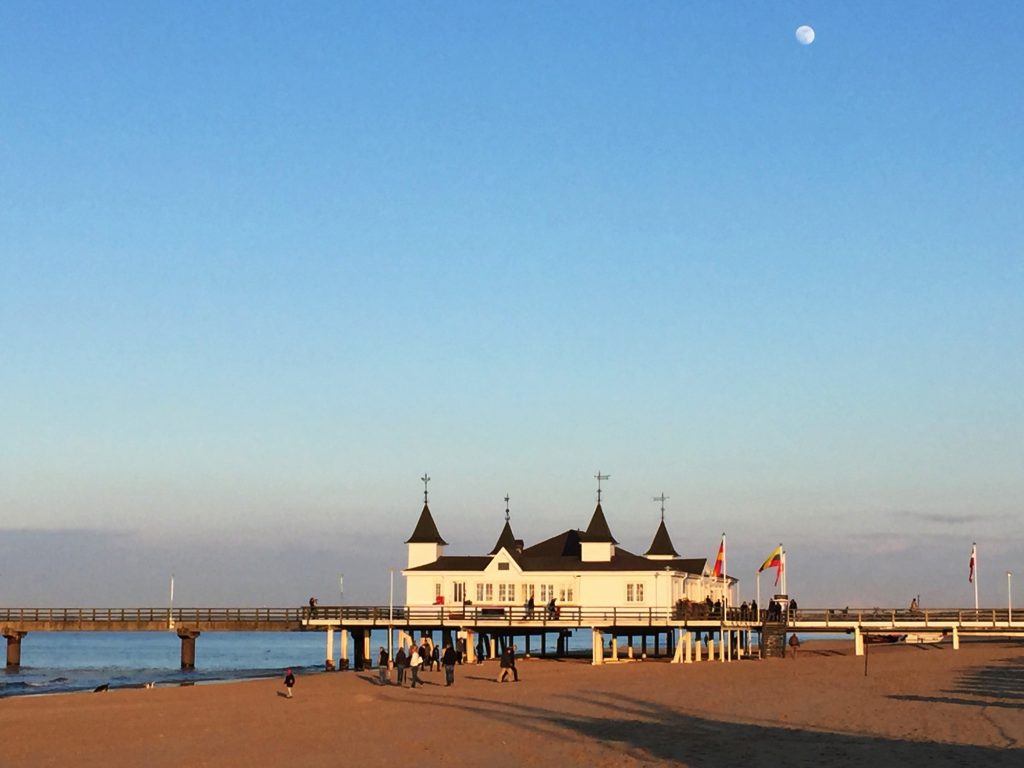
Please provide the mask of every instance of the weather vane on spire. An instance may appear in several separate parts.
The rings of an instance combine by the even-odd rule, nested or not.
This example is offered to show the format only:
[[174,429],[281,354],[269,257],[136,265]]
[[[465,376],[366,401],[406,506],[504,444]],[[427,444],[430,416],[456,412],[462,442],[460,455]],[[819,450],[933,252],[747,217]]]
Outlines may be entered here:
[[597,493],[597,500],[599,504],[601,501],[601,481],[609,479],[611,475],[603,474],[599,470],[597,474],[594,476],[597,480],[598,484]]
[[420,480],[424,483],[424,504],[427,505],[428,499],[428,484],[431,479],[427,473],[424,473]]
[[509,504],[510,496],[506,493],[504,500],[506,505],[505,510],[505,519],[507,523],[510,519]]
[[664,502],[669,498],[662,492],[660,496],[656,497],[652,497],[652,500],[660,502],[661,520],[664,523],[664,517],[665,509]]

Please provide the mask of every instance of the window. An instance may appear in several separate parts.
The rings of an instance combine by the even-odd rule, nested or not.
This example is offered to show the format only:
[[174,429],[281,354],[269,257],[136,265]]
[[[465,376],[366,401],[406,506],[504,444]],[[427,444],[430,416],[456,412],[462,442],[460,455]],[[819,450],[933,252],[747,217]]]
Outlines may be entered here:
[[559,600],[563,602],[573,602],[574,598],[573,587],[570,583],[569,585],[563,585],[559,591]]
[[439,583],[435,583],[435,598],[439,597],[443,594],[442,591],[442,584],[438,582]]
[[489,601],[493,600],[493,584],[487,582],[484,586],[484,600]]
[[645,584],[641,583],[636,584],[637,602],[644,602],[644,585]]
[[484,599],[484,583],[476,583],[476,601],[481,603]]
[[626,602],[634,602],[634,584],[630,583],[626,585]]
[[509,570],[509,563],[507,562],[499,562],[497,566],[498,570],[505,571]]
[[528,599],[535,596],[535,585],[531,584],[527,584],[523,586],[525,591],[524,595],[525,599]]
[[643,583],[630,583],[626,585],[626,602],[644,602],[644,587]]
[[507,585],[508,602],[516,602],[516,591],[514,582]]
[[556,597],[556,593],[553,585],[547,584],[540,584],[540,598],[542,602],[547,602]]
[[462,603],[465,599],[465,582],[457,582],[453,584],[452,602],[457,603]]
[[498,594],[498,598],[499,602],[507,602],[506,589],[506,583],[501,583],[497,586],[499,587]]

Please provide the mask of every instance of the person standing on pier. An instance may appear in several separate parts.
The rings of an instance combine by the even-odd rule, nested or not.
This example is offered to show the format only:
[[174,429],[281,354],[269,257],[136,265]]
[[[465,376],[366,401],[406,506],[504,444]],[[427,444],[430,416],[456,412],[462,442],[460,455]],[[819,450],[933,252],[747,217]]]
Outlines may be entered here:
[[441,660],[445,669],[446,687],[451,687],[454,683],[454,671],[458,656],[457,653],[450,643],[446,643],[443,655]]
[[380,646],[379,649],[378,668],[379,680],[379,684],[383,686],[388,684],[388,676],[389,656],[384,646]]
[[293,694],[293,688],[295,684],[295,677],[291,668],[286,670],[286,674],[284,680],[284,684],[286,688],[286,698],[292,698]]

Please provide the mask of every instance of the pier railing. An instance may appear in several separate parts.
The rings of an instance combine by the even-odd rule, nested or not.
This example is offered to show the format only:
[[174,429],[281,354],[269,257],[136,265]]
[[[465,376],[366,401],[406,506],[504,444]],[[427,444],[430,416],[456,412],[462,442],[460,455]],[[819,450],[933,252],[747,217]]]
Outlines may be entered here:
[[[206,626],[226,629],[298,629],[325,625],[398,626],[513,626],[524,629],[563,628],[591,626],[643,627],[648,626],[734,624],[756,626],[770,619],[762,609],[757,616],[741,608],[730,608],[723,617],[720,611],[692,607],[644,608],[557,606],[553,612],[542,606],[531,611],[523,606],[488,606],[467,604],[414,607],[396,606],[329,606],[277,608],[0,608],[0,628],[28,625],[68,629],[78,626],[98,629],[105,625],[124,627],[131,625]],[[902,627],[940,628],[956,626],[967,628],[1001,627],[1024,628],[1024,610],[1015,614],[1007,609],[971,609],[945,608],[918,610],[883,608],[811,609],[792,610],[774,620],[801,630],[844,630],[859,626],[871,628]]]

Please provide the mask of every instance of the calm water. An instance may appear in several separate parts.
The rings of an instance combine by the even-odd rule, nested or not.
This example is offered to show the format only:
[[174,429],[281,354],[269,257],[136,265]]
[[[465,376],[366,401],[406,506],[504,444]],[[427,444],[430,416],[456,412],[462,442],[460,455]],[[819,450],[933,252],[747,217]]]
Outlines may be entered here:
[[[22,639],[22,666],[16,671],[0,671],[0,697],[90,690],[107,683],[111,688],[140,687],[151,682],[168,685],[279,676],[287,666],[300,673],[323,672],[326,653],[326,634],[319,632],[246,633],[240,632],[205,632],[196,639],[196,670],[187,672],[180,669],[180,639],[172,632],[101,633],[34,632]],[[589,632],[575,632],[569,643],[570,652],[589,653]],[[377,648],[387,644],[386,631],[375,632],[370,636],[374,662]],[[851,639],[846,635],[802,635],[800,639]],[[549,637],[548,651],[554,651],[554,637]],[[335,635],[335,657],[339,651],[339,637]],[[539,641],[534,639],[532,646],[534,652],[539,651]]]
[[[139,632],[117,633],[91,632],[34,632],[22,639],[21,667],[16,671],[0,671],[0,697],[18,695],[91,690],[100,684],[109,684],[111,688],[142,686],[150,682],[162,685],[278,676],[288,666],[299,672],[322,672],[326,655],[326,634],[315,632],[276,633],[205,632],[196,639],[196,671],[180,670],[181,642],[173,632]],[[378,638],[374,633],[374,646],[386,643],[386,632]],[[340,647],[335,635],[335,656]]]
[[[138,632],[116,633],[92,632],[33,632],[22,639],[21,667],[16,671],[0,670],[0,697],[91,690],[104,683],[114,688],[139,687],[151,682],[161,685],[232,680],[279,676],[289,666],[299,673],[323,672],[326,653],[326,632],[205,632],[196,639],[196,670],[180,670],[181,642],[174,632]],[[387,631],[374,631],[370,637],[374,664],[378,647],[387,644]],[[574,650],[589,648],[589,633],[577,633],[568,646]],[[337,658],[340,648],[339,637],[335,634],[334,654]],[[554,639],[549,637],[549,650],[554,651]],[[350,642],[350,663],[354,655]],[[585,636],[587,644],[579,645]],[[540,649],[535,639],[534,650]]]

